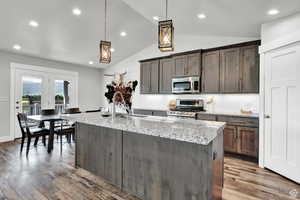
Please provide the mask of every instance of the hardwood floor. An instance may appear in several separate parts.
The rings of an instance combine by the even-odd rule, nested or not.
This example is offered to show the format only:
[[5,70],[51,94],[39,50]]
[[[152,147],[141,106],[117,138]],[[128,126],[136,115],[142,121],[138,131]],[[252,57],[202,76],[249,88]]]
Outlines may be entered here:
[[[104,200],[136,200],[138,199],[117,189],[107,184],[102,180],[83,170],[74,168],[74,153],[75,145],[64,144],[62,154],[60,154],[59,142],[55,142],[54,150],[51,155],[47,153],[47,149],[41,145],[36,148],[32,148],[27,159],[25,154],[20,155],[19,150],[20,146],[19,142],[8,143],[0,144],[0,200],[36,200],[52,199],[75,200],[91,200],[95,199]],[[225,178],[223,196],[223,200],[271,200],[300,199],[300,185],[292,182],[268,170],[258,168],[257,164],[230,157],[225,157]],[[297,199],[289,194],[291,190],[298,191]]]

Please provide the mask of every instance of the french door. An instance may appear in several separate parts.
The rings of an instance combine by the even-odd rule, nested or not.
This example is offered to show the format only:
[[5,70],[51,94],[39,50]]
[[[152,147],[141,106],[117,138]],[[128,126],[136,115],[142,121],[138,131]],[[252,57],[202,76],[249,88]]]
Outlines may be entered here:
[[265,54],[265,114],[265,167],[270,169],[290,179],[300,183],[300,103],[300,44],[295,44]]
[[56,109],[57,113],[62,113],[66,107],[78,107],[77,102],[77,77],[71,74],[65,73],[59,73],[59,71],[51,72],[46,70],[42,72],[42,68],[38,68],[41,70],[22,69],[15,68],[13,74],[14,72],[13,89],[13,95],[14,99],[12,100],[14,119],[10,119],[15,121],[14,122],[12,127],[13,129],[14,138],[18,138],[21,137],[21,133],[19,125],[16,117],[18,113],[24,113],[28,115],[37,115],[41,114],[41,109]]

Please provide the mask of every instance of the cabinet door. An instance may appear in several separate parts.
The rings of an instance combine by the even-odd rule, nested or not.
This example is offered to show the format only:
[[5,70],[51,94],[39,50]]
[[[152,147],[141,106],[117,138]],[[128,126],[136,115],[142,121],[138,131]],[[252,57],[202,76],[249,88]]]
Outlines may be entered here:
[[225,152],[229,152],[236,153],[237,151],[237,128],[234,126],[226,126],[224,130],[224,150]]
[[149,62],[142,62],[140,66],[140,90],[141,94],[145,94],[150,93],[151,83],[151,63]]
[[187,63],[185,73],[185,75],[192,76],[200,76],[201,66],[201,58],[200,53],[197,53],[193,54],[187,55]]
[[187,56],[176,56],[172,59],[174,59],[174,76],[177,76],[178,77],[186,75],[187,63]]
[[259,93],[259,61],[258,46],[247,46],[249,47],[245,47],[241,48],[240,56],[241,68],[240,72],[241,80],[241,92],[244,93]]
[[219,86],[220,80],[220,52],[218,51],[213,51],[211,52],[207,52],[202,54],[202,93],[218,93],[220,90]]
[[150,71],[151,75],[150,84],[150,93],[152,93],[157,94],[159,90],[159,60],[155,60],[150,63]]
[[221,60],[220,65],[221,75],[220,80],[221,78],[220,84],[220,88],[222,93],[239,93],[240,91],[240,49],[238,48],[232,48],[234,49],[230,49],[222,50],[220,54]]
[[238,127],[238,153],[245,155],[252,156],[257,158],[258,156],[258,129],[256,128],[242,127]]
[[159,79],[160,87],[160,93],[165,94],[171,94],[172,92],[172,78],[174,74],[174,66],[173,59],[170,58],[160,59],[160,81]]
[[138,109],[134,109],[134,114],[141,115],[153,115],[153,111],[151,110]]

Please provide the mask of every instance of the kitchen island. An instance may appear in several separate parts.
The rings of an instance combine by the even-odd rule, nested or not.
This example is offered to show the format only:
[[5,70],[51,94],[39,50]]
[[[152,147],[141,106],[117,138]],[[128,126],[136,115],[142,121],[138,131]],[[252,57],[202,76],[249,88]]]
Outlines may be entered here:
[[223,129],[225,124],[221,122],[213,122],[190,119],[184,119],[164,117],[138,116],[134,116],[110,118],[104,118],[98,113],[82,113],[84,114],[69,115],[64,117],[76,122],[76,154],[75,158],[76,166],[87,170],[104,179],[115,186],[144,200],[192,200],[221,199],[223,183]]

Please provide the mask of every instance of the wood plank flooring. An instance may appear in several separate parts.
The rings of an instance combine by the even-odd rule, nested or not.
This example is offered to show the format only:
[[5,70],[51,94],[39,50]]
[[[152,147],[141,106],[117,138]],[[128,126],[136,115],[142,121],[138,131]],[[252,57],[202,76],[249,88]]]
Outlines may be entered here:
[[[46,199],[63,200],[138,200],[137,198],[125,193],[106,183],[101,179],[81,169],[74,169],[74,153],[75,145],[64,144],[62,153],[60,153],[59,143],[55,142],[54,150],[52,154],[48,154],[46,148],[40,144],[37,148],[32,148],[27,159],[24,153],[20,155],[19,151],[20,145],[18,141],[16,142],[0,144],[0,200],[42,200]],[[225,157],[225,178],[223,194],[223,200],[287,200],[300,199],[300,185],[292,182],[268,170],[258,168],[257,164],[230,157]],[[289,194],[291,190],[298,191],[297,197],[294,197]]]

